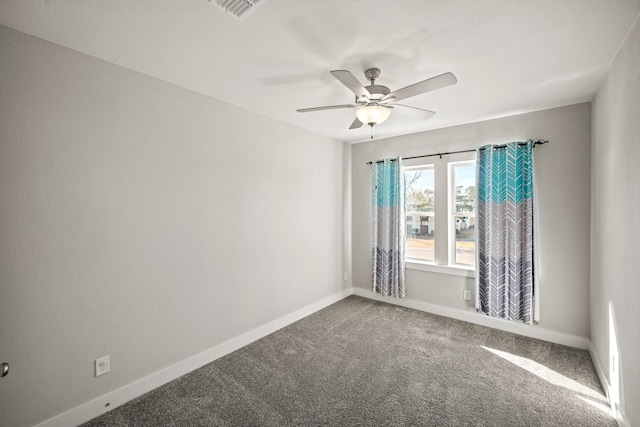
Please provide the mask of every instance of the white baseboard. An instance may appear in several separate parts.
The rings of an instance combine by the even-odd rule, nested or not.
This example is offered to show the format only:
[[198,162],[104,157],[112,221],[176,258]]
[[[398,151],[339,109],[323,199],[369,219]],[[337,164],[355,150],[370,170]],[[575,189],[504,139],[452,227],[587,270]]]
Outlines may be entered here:
[[446,307],[406,298],[402,299],[398,299],[390,297],[384,297],[371,291],[356,287],[353,287],[353,293],[359,296],[405,307],[472,323],[545,341],[568,346],[585,350],[589,349],[590,341],[586,338],[579,336],[528,325],[489,317],[485,315]]
[[605,392],[606,396],[611,408],[611,414],[615,417],[617,422],[620,427],[630,427],[626,420],[624,413],[620,407],[620,411],[614,407],[611,401],[611,392],[610,387],[611,387],[608,376],[592,344],[590,344],[589,348],[589,352],[595,369],[601,384]]
[[352,294],[352,289],[348,288],[288,314],[250,331],[170,366],[131,383],[47,420],[37,425],[36,427],[66,427],[79,425],[113,409],[137,397],[222,357],[330,305]]
[[[384,297],[365,289],[354,287],[338,292],[241,335],[159,371],[51,418],[37,425],[36,427],[65,427],[79,425],[96,417],[177,378],[220,358],[336,302],[352,294],[371,299],[401,306],[518,334],[529,337],[590,351],[599,378],[608,395],[608,385],[607,378],[588,339],[574,335],[488,317],[480,314],[454,309],[411,299],[399,299]],[[619,417],[618,422],[621,427],[627,427],[623,417]]]
[[606,372],[603,367],[592,344],[590,342],[589,348],[589,352],[595,369],[600,382],[604,390],[608,400],[610,395],[610,386]]
[[[598,377],[609,402],[610,388],[607,376],[591,342],[587,338],[534,326],[492,318],[477,313],[454,309],[407,298],[401,299],[385,297],[366,289],[353,287],[353,294],[378,301],[439,315],[521,335],[554,343],[589,351]],[[616,410],[612,407],[612,414],[620,427],[630,427],[627,421],[623,410]]]

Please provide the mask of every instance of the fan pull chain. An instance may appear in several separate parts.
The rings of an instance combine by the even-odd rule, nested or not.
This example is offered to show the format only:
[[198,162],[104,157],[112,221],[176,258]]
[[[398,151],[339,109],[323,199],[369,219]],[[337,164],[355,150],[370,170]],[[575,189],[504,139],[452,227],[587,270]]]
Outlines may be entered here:
[[370,124],[371,130],[371,140],[374,140],[374,134],[376,139],[377,137],[377,125],[373,124]]

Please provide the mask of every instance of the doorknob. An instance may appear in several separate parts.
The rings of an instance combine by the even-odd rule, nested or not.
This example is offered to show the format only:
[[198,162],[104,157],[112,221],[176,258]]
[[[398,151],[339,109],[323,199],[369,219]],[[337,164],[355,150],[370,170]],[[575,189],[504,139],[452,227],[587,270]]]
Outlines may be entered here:
[[0,377],[5,377],[9,372],[9,364],[5,362],[2,362],[0,365]]

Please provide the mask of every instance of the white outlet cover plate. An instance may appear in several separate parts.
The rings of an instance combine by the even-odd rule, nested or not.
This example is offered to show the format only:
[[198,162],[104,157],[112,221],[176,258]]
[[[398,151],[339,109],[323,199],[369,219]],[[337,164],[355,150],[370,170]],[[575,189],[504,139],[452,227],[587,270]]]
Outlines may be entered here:
[[105,374],[109,372],[110,372],[110,355],[109,357],[108,355],[101,358],[95,360],[95,376],[97,377]]

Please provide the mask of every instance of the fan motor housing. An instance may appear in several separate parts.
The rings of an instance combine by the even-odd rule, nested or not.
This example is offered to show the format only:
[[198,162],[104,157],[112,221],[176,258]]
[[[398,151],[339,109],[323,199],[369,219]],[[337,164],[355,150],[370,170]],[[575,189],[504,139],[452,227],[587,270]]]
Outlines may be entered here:
[[381,85],[371,85],[364,87],[372,94],[373,98],[377,99],[376,95],[380,95],[380,98],[390,93],[391,92],[389,88],[385,86]]
[[[391,92],[389,88],[385,86],[381,85],[368,85],[370,86],[365,86],[365,88],[371,95],[370,101],[371,100],[379,100]],[[356,98],[356,102],[363,101],[357,97]]]

